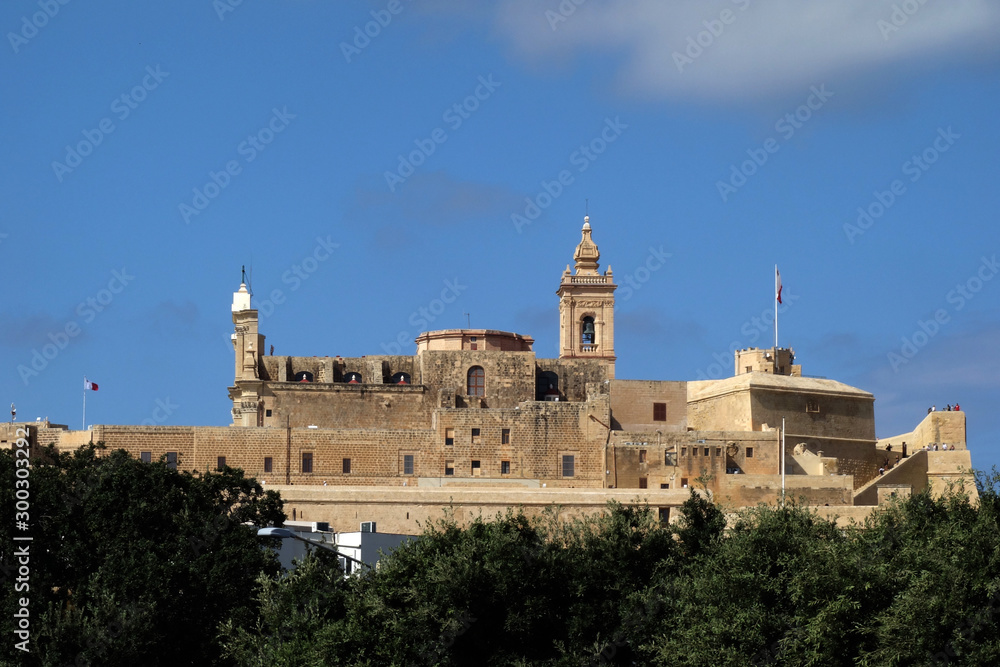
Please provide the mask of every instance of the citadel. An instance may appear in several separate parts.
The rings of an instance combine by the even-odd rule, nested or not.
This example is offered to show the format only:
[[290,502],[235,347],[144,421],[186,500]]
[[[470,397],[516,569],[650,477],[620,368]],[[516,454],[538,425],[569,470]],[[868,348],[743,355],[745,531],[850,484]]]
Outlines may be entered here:
[[460,520],[520,507],[530,514],[553,509],[568,517],[604,511],[608,501],[648,503],[665,522],[694,489],[731,508],[779,501],[785,494],[845,520],[862,518],[889,498],[922,491],[941,492],[949,483],[961,481],[974,494],[964,411],[931,411],[910,433],[876,439],[873,394],[831,379],[804,376],[791,348],[736,349],[731,376],[690,381],[618,379],[615,372],[615,279],[611,269],[599,270],[600,253],[586,217],[572,259],[559,278],[559,352],[556,358],[537,358],[531,335],[487,329],[451,329],[419,333],[414,355],[376,354],[359,357],[270,355],[249,290],[242,283],[232,297],[233,346],[232,423],[229,427],[188,426],[96,425],[82,432],[46,422],[5,425],[0,433],[5,448],[14,443],[14,428],[27,428],[32,446],[72,450],[89,442],[104,442],[109,449],[124,449],[144,461],[161,460],[181,470],[204,471],[231,465],[281,493],[290,519],[327,523],[335,531],[356,530],[359,522],[378,521],[380,531],[414,534],[448,509]]

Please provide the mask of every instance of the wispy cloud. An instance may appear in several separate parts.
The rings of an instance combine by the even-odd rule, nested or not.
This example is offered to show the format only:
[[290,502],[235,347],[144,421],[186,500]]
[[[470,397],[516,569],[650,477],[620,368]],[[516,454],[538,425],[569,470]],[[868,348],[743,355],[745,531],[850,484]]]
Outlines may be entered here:
[[[492,28],[517,56],[530,64],[546,66],[588,58],[613,59],[618,87],[637,96],[660,98],[744,99],[788,91],[799,91],[805,86],[843,76],[865,77],[880,69],[908,63],[970,59],[996,54],[1000,47],[996,36],[1000,23],[1000,5],[989,0],[957,0],[929,3],[903,3],[896,0],[844,0],[834,3],[805,3],[794,0],[719,0],[708,2],[664,2],[660,0],[638,0],[628,3],[600,0],[561,4],[575,7],[573,12],[558,19],[560,3],[555,0],[506,0],[497,3]],[[685,55],[691,39],[695,42],[693,62],[679,68],[675,53]],[[903,4],[915,6],[915,11],[894,15]],[[448,2],[437,6],[440,12],[457,11]],[[727,11],[728,22],[721,22],[722,11]]]

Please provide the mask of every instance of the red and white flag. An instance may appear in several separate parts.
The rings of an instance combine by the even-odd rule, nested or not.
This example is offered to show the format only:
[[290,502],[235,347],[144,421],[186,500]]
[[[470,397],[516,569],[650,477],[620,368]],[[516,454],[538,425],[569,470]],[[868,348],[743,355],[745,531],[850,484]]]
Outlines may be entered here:
[[84,381],[84,390],[91,390],[98,391],[98,384],[90,381],[85,378]]
[[776,299],[779,304],[783,303],[782,302],[782,284],[780,274],[776,266],[775,271],[775,283]]

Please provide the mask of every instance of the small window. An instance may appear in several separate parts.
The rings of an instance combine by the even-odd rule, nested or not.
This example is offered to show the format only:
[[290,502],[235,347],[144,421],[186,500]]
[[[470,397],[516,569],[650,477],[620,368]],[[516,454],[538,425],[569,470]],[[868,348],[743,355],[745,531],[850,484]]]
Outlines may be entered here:
[[819,413],[819,404],[817,400],[808,400],[806,404],[806,412],[811,413]]
[[272,417],[272,411],[271,409],[267,409],[265,412],[265,416],[268,417]]
[[312,473],[313,469],[313,454],[310,452],[303,452],[301,462],[301,473]]
[[716,457],[720,457],[721,455],[721,447],[716,447],[715,451],[715,455]]
[[481,472],[481,466],[479,460],[472,460],[471,463],[471,472],[473,476],[480,476]]
[[510,444],[510,428],[505,428],[501,430],[501,444]]
[[351,474],[351,458],[342,458],[342,470],[343,474]]
[[501,474],[506,475],[510,474],[510,461],[501,461]]
[[454,461],[445,461],[445,476],[454,476]]
[[217,456],[217,470],[222,471],[226,466],[226,456]]
[[653,421],[666,421],[666,403],[661,403],[657,402],[653,404]]
[[272,472],[273,465],[273,461],[272,457],[264,457],[264,472],[268,473]]
[[697,457],[698,455],[699,447],[695,446],[691,448],[691,453],[692,457]]
[[746,455],[745,453],[746,458],[753,458],[754,453],[753,448],[754,447],[746,447]]
[[642,464],[646,463],[647,451],[648,450],[639,450],[639,463]]
[[669,489],[669,483],[661,483],[660,486],[661,489]]
[[481,428],[471,428],[471,440],[472,444],[480,444],[481,436]]
[[682,447],[681,450],[681,455],[682,457],[686,457],[687,455],[687,449],[686,447]]
[[669,524],[670,507],[659,507],[658,510],[658,518],[661,524]]
[[705,447],[703,450],[703,454],[705,457],[709,457],[710,455],[710,449],[709,447]]
[[454,446],[454,428],[445,428],[445,446]]
[[575,459],[574,455],[562,455],[562,477],[573,477],[575,473]]
[[485,395],[485,373],[482,367],[474,366],[468,371],[467,380],[467,394],[470,396],[479,396],[481,397]]
[[151,463],[151,452],[147,451],[140,452],[140,458],[141,462],[147,463]]
[[746,366],[745,368],[745,372],[747,373],[751,373],[753,371],[753,367],[751,366]]
[[681,487],[684,488],[688,488],[688,478],[681,478]]
[[644,489],[648,488],[648,482],[646,477],[640,477],[639,480],[639,487],[640,489]]
[[414,475],[414,455],[408,454],[403,456],[403,471],[404,475]]
[[177,468],[177,461],[178,457],[177,452],[167,452],[165,456],[166,456],[166,464],[168,468],[176,470]]

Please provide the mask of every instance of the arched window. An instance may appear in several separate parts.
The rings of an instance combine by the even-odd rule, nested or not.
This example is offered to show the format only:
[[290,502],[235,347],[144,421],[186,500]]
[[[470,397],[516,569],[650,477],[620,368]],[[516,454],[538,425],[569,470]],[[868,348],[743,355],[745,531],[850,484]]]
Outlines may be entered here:
[[595,331],[594,318],[589,316],[583,318],[581,322],[581,343],[587,345],[592,345],[595,341]]
[[468,371],[467,382],[467,394],[470,396],[485,396],[485,374],[483,368],[478,366],[474,366]]

